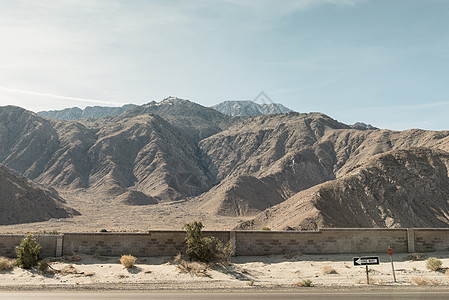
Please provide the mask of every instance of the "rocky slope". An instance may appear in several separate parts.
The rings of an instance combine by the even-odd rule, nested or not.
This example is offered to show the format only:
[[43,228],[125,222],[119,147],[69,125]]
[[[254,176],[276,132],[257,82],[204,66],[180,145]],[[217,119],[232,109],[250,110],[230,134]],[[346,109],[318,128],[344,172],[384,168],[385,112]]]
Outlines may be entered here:
[[77,120],[87,118],[99,118],[109,116],[116,116],[121,114],[129,110],[137,107],[137,105],[132,104],[128,104],[121,107],[114,107],[92,106],[87,106],[84,110],[77,107],[68,108],[61,110],[41,111],[36,114],[46,118],[58,120]]
[[[152,102],[130,110],[118,116],[74,121],[45,119],[34,113],[15,107],[0,107],[0,163],[39,183],[54,187],[61,191],[68,191],[127,205],[151,205],[166,201],[183,200],[190,209],[210,214],[230,217],[253,216],[275,205],[282,205],[302,193],[308,193],[322,184],[337,182],[370,160],[373,156],[395,150],[405,150],[418,147],[439,150],[449,151],[449,131],[436,132],[419,130],[395,131],[376,129],[367,125],[349,126],[320,113],[263,115],[252,118],[231,117],[189,101],[171,97],[159,102]],[[335,222],[318,219],[315,214],[319,209],[309,202],[301,202],[310,215],[300,214],[305,221],[293,228],[313,228],[317,226],[356,226],[335,218]],[[372,226],[405,226],[406,222],[381,223],[370,215]],[[379,193],[386,183],[382,183],[376,187]]]
[[1,107],[0,112],[0,140],[4,141],[0,146],[0,162],[40,183],[63,189],[89,189],[105,197],[121,194],[131,188],[161,200],[178,199],[199,194],[209,189],[216,181],[214,174],[208,170],[201,152],[193,141],[185,136],[177,129],[157,115],[144,114],[92,120],[84,123],[69,121],[50,121],[28,111],[15,107]]
[[449,153],[444,151],[421,148],[412,148],[407,150],[395,150],[374,156],[342,177],[316,186],[298,193],[286,201],[259,214],[252,220],[241,224],[238,228],[251,229],[258,229],[263,226],[267,226],[273,229],[293,229],[297,230],[314,229],[325,227],[373,227],[389,228],[404,227],[449,227]]
[[292,110],[278,103],[263,104],[259,104],[249,100],[244,101],[225,101],[216,105],[212,106],[212,108],[222,113],[230,116],[234,116],[253,117],[268,114],[278,114],[292,112]]
[[4,167],[0,166],[0,225],[45,221],[54,218],[67,218],[80,213],[64,205],[64,200],[54,191],[46,190],[36,185],[24,178],[17,177]]

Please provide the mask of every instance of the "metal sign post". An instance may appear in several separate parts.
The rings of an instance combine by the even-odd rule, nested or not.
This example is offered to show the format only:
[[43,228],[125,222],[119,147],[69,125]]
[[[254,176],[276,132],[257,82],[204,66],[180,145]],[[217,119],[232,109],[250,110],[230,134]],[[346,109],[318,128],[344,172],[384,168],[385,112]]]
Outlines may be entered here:
[[368,265],[379,265],[380,262],[379,257],[374,257],[354,257],[353,260],[354,266],[358,266],[365,265],[366,267],[366,272],[367,284],[369,284],[369,272]]
[[392,268],[393,276],[395,284],[397,281],[396,279],[394,267],[393,260],[392,255],[393,257],[393,249],[390,247],[388,247],[387,251],[390,258],[390,260]]

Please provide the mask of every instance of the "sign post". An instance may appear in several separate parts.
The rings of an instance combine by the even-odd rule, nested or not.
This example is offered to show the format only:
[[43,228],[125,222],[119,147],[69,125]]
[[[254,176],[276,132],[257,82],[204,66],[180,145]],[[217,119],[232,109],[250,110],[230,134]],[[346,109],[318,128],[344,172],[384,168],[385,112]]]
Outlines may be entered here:
[[373,257],[354,257],[353,260],[354,266],[359,266],[364,265],[366,266],[366,270],[367,284],[369,284],[369,272],[368,265],[379,265],[380,262],[379,257],[371,256]]
[[395,284],[397,281],[396,279],[394,267],[393,260],[392,255],[393,257],[393,249],[390,247],[387,248],[388,255],[389,255],[392,268],[393,276]]

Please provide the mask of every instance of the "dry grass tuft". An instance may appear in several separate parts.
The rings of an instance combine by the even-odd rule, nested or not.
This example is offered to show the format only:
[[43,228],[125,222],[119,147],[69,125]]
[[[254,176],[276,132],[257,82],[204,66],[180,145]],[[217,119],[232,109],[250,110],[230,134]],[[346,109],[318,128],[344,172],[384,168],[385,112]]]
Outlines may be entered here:
[[321,269],[322,273],[326,275],[327,274],[338,274],[337,272],[333,267],[329,266],[323,266]]
[[428,278],[424,277],[413,277],[412,279],[412,283],[416,285],[435,285],[438,283],[434,280],[432,280]]
[[426,268],[433,271],[438,271],[442,266],[442,261],[439,259],[434,257],[430,257],[426,262]]
[[137,258],[131,255],[122,255],[121,259],[120,260],[121,264],[127,269],[130,269],[134,267],[135,262]]
[[312,287],[313,285],[311,280],[310,279],[307,279],[303,280],[299,282],[293,284],[294,286],[301,287]]
[[174,259],[173,261],[176,266],[177,270],[181,273],[188,273],[199,277],[203,277],[207,276],[207,271],[209,267],[206,263],[198,262],[189,262],[183,259],[180,253]]
[[68,265],[64,267],[60,270],[58,272],[63,275],[74,274],[78,274],[78,270],[71,264],[69,265]]
[[4,257],[0,257],[0,271],[12,270],[16,264],[16,260],[10,259]]

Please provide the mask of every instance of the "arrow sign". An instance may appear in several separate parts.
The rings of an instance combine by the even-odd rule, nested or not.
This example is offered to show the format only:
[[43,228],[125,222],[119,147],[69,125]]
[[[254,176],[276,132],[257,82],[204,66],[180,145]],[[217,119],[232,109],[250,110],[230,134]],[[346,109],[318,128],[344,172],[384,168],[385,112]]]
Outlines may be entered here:
[[353,258],[354,266],[367,265],[378,265],[380,262],[379,257],[374,257],[374,256],[372,257],[355,257]]

